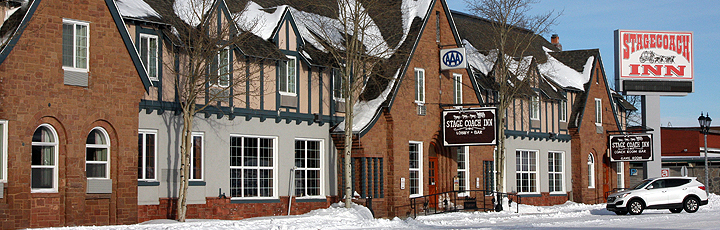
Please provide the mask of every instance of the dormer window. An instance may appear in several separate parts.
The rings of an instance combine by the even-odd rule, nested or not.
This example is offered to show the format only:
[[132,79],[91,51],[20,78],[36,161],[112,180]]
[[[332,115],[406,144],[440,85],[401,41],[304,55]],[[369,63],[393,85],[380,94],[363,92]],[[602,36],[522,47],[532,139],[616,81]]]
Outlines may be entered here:
[[286,61],[281,61],[279,71],[279,92],[286,95],[291,96],[296,96],[296,58],[292,56],[287,56],[288,60]]
[[532,96],[530,106],[530,112],[531,112],[530,116],[531,120],[539,120],[540,118],[540,101],[539,96]]
[[340,69],[332,69],[333,79],[333,96],[336,101],[345,101],[345,94],[347,90],[343,88],[344,82],[345,84],[345,79],[342,75]]
[[225,48],[218,53],[218,78],[216,84],[217,86],[224,87],[228,87],[230,84],[230,52],[228,48]]
[[158,81],[158,37],[154,35],[144,34],[140,34],[140,58],[143,63],[149,78],[153,81]]

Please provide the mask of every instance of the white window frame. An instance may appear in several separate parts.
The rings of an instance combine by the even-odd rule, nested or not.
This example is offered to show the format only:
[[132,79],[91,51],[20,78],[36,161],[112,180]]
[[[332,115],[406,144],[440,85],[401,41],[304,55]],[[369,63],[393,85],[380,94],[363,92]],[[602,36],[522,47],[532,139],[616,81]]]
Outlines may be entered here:
[[[417,141],[409,141],[408,150],[411,145],[416,145],[418,153],[417,152],[418,157],[417,162],[418,160],[418,168],[411,168],[408,161],[409,174],[408,175],[409,181],[409,186],[408,186],[410,194],[410,198],[422,196],[424,193],[423,189],[424,185],[423,180],[423,173],[424,169],[423,164],[423,142]],[[411,172],[417,172],[418,178],[417,177],[418,183],[417,193],[412,193],[412,179]],[[408,153],[408,159],[411,161],[409,151]]]
[[[516,149],[516,156],[515,160],[516,160],[516,189],[519,194],[539,194],[539,171],[539,150],[520,149]],[[530,191],[521,191],[521,188],[517,184],[520,179],[518,176],[520,174],[528,174],[528,177],[533,174],[535,175],[534,180],[534,186],[529,187]],[[528,170],[523,170],[522,165],[522,152],[527,152],[529,157],[531,153],[535,155],[534,162],[530,162],[528,158]],[[533,170],[530,163],[534,163],[535,168]],[[520,157],[518,157],[518,153],[520,153]],[[520,164],[520,168],[517,167]]]
[[[94,127],[88,135],[92,134],[92,131],[98,130],[103,136],[105,138],[106,144],[86,144],[86,156],[85,169],[87,173],[87,164],[105,164],[105,177],[87,177],[87,179],[110,179],[111,155],[111,144],[109,135],[105,129],[101,127]],[[88,155],[87,148],[105,148],[107,152],[106,153],[106,161],[87,161],[87,153]]]
[[[280,65],[285,65],[284,72],[285,73],[281,73],[280,81],[285,81],[285,85],[286,89],[279,89],[280,95],[293,96],[297,95],[296,89],[297,85],[297,79],[298,65],[296,57],[292,56],[285,56],[290,60],[286,61],[282,61]],[[294,66],[292,76],[290,76],[289,70],[290,72],[289,63],[294,62]]]
[[[158,163],[157,165],[158,157],[158,150],[157,152],[158,147],[157,143],[158,143],[158,130],[142,129],[138,129],[138,135],[143,135],[143,141],[142,139],[143,146],[142,150],[143,152],[142,154],[143,158],[142,162],[138,162],[138,164],[142,164],[142,171],[143,175],[138,175],[142,177],[137,179],[139,181],[146,181],[153,182],[158,181],[157,173],[158,169]],[[147,152],[146,151],[147,147],[146,142],[147,144],[147,137],[148,133],[154,135],[154,141],[153,145],[154,149],[154,163],[153,178],[149,179],[147,175],[145,174],[147,170],[146,160],[147,156]]]
[[[230,49],[226,47],[218,52],[217,57],[217,81],[213,83],[215,86],[224,88],[230,86],[230,81],[231,69],[230,71],[231,63],[231,53],[232,53]],[[225,52],[225,57],[222,57],[224,52]],[[227,61],[225,64],[223,60]],[[225,84],[222,83],[225,82]]]
[[[565,193],[565,156],[565,151],[548,151],[548,179],[549,189],[550,193]],[[555,177],[550,177],[550,175],[555,175],[560,177],[560,191],[553,191],[553,178]],[[553,170],[554,163],[552,160],[555,160],[555,156],[551,157],[551,155],[556,155],[554,154],[558,154],[560,159],[560,172]]]
[[564,122],[568,121],[567,120],[567,100],[561,100],[560,104],[559,121]]
[[617,187],[620,188],[625,188],[624,179],[624,162],[616,162],[617,183]]
[[[139,44],[140,48],[140,57],[143,62],[143,64],[150,80],[155,81],[159,81],[159,64],[158,66],[159,58],[159,41],[158,36],[150,34],[140,33],[140,40]],[[151,68],[152,64],[150,59],[152,51],[150,48],[150,43],[154,40],[155,46],[155,58],[154,62],[155,66],[155,76],[152,76]],[[146,48],[148,52],[147,57],[143,57],[142,52],[142,48]],[[145,43],[148,47],[142,47],[143,43],[142,40],[145,39],[148,41]],[[144,59],[147,58],[147,60]]]
[[[244,197],[244,195],[239,197],[231,197],[232,200],[253,200],[274,199],[278,198],[278,156],[278,137],[274,136],[245,135],[239,134],[231,134],[229,139],[236,138],[242,138],[241,148],[243,152],[241,157],[243,158],[242,161],[241,166],[232,166],[232,163],[230,161],[230,170],[235,169],[243,170],[246,169],[273,169],[272,175],[273,185],[272,183],[273,192],[272,196],[260,196],[260,192],[258,190],[258,196],[254,197]],[[245,138],[252,138],[273,139],[273,163],[272,167],[260,166],[243,166],[244,162]],[[241,187],[241,194],[244,194],[244,189],[245,188]],[[230,184],[232,184],[232,177],[230,177]],[[260,182],[258,182],[258,189],[260,189]],[[230,154],[227,156],[230,157]],[[258,157],[259,159],[259,152]]]
[[345,80],[345,79],[342,75],[340,69],[333,68],[331,71],[333,78],[333,96],[334,100],[340,102],[344,102],[345,100],[345,95],[346,91],[343,87]]
[[[324,159],[324,151],[325,147],[323,139],[300,138],[296,138],[294,143],[298,141],[313,142],[318,142],[319,148],[319,162],[318,168],[307,168],[307,156],[305,156],[305,167],[299,167],[298,165],[296,171],[301,170],[306,171],[306,184],[304,196],[299,196],[295,199],[301,199],[306,198],[310,199],[317,198],[325,198],[324,187],[324,181],[323,179],[325,174],[324,163],[323,165]],[[307,195],[307,170],[318,170],[319,182],[318,187],[319,191],[319,195],[313,195],[311,196]],[[291,192],[295,195],[295,190]],[[305,150],[307,153],[307,144]],[[297,189],[296,187],[293,189]]]
[[588,171],[588,188],[595,188],[595,162],[594,155],[593,153],[589,153],[587,161]]
[[454,97],[453,96],[454,104],[462,104],[463,102],[462,83],[462,74],[453,73]]
[[[204,148],[205,150],[204,133],[202,132],[192,132],[191,134],[192,146],[190,153],[191,153],[190,158],[190,174],[189,181],[204,181],[205,161]],[[195,149],[195,137],[200,137],[201,141],[200,158],[200,167],[201,171],[200,174],[201,174],[199,179],[195,179],[195,175],[194,171],[195,167],[194,159],[196,154]]]
[[[65,66],[63,63],[62,69],[77,72],[88,72],[89,68],[89,63],[90,55],[89,57],[90,32],[89,23],[83,21],[68,19],[63,19],[63,25],[68,24],[73,25],[73,55],[72,53],[73,59],[72,66]],[[77,67],[77,57],[78,59],[77,50],[78,46],[77,41],[77,25],[85,26],[87,33],[86,43],[85,45],[86,49],[85,64],[85,68]]]
[[7,182],[7,177],[8,179],[7,172],[8,174],[7,167],[7,162],[8,152],[7,154],[8,146],[7,148],[8,140],[8,121],[6,120],[0,120],[0,174],[1,172],[0,179],[0,183]]
[[[458,154],[460,153],[459,150],[462,149],[463,155],[462,161],[464,162],[464,168],[461,169],[459,163],[457,169],[458,180],[465,183],[465,188],[459,187],[460,191],[466,190],[472,190],[470,185],[469,182],[469,147],[467,146],[460,146],[462,147],[458,147]],[[457,197],[461,197],[470,196],[469,192],[459,192]],[[465,176],[464,178],[460,178],[460,172],[464,172]],[[460,162],[460,158],[458,155],[458,163]]]
[[530,119],[533,120],[540,120],[540,101],[539,96],[532,96],[530,102]]
[[595,110],[596,114],[595,121],[596,126],[602,126],[602,102],[600,98],[595,98]]
[[416,90],[415,99],[415,103],[419,104],[423,104],[425,103],[426,93],[425,88],[426,90],[425,84],[426,78],[425,74],[425,70],[421,68],[416,68],[414,69],[415,79],[415,92]]
[[31,165],[31,169],[38,168],[49,168],[53,169],[53,188],[37,188],[39,189],[32,188],[32,172],[31,175],[31,193],[58,193],[58,183],[59,177],[58,173],[59,149],[59,142],[57,132],[52,125],[48,124],[42,124],[36,128],[34,132],[41,128],[48,128],[55,142],[32,142],[32,146],[49,146],[53,147],[54,157],[54,165],[50,166],[40,165]]

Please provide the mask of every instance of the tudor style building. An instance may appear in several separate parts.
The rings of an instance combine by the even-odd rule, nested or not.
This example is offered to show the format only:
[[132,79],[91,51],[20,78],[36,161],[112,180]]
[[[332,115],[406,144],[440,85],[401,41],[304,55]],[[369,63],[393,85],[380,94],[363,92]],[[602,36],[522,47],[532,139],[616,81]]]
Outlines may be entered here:
[[135,144],[138,125],[137,115],[138,103],[145,91],[151,84],[144,72],[138,56],[113,1],[80,1],[37,0],[33,1],[2,1],[0,12],[7,16],[0,28],[1,37],[6,38],[0,48],[0,228],[7,229],[87,225],[132,224],[137,222],[137,194],[135,177],[137,148]]

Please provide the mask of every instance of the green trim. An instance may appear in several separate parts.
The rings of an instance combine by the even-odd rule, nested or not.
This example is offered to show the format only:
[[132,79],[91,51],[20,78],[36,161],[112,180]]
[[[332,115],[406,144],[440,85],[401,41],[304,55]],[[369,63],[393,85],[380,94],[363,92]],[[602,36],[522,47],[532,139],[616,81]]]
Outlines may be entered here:
[[302,203],[319,202],[323,202],[323,203],[328,201],[328,199],[312,198],[297,198],[297,196],[295,200],[297,204],[298,203]]
[[520,197],[524,197],[522,198],[529,197],[542,197],[542,194],[519,194],[516,196]]
[[[29,6],[25,16],[12,36],[9,42],[4,46],[0,52],[0,63],[1,65],[11,52],[17,43],[27,25],[32,18],[37,8],[41,1],[42,0],[36,0],[31,3],[33,4]],[[108,0],[106,0],[107,4]]]
[[280,200],[278,199],[274,199],[270,198],[268,199],[249,199],[235,200],[231,199],[230,203],[242,204],[261,203],[280,203]]
[[[119,32],[125,44],[125,46],[132,60],[144,86],[146,92],[149,92],[149,87],[152,86],[152,82],[150,82],[149,78],[146,73],[140,60],[139,55],[133,44],[132,40],[125,26],[125,24],[115,4],[114,0],[105,0],[107,6]],[[39,0],[35,0],[34,2],[39,2]]]
[[206,186],[206,182],[204,181],[188,181],[188,186]]
[[160,184],[160,182],[156,181],[137,181],[137,185],[138,187],[153,186],[159,186]]

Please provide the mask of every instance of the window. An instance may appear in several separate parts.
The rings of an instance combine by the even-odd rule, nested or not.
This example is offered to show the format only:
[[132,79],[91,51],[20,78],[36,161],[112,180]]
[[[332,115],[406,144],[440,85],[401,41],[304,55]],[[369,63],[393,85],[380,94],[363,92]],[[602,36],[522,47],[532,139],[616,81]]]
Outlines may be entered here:
[[454,84],[454,103],[457,104],[461,104],[463,103],[462,96],[462,75],[460,74],[453,74]]
[[317,196],[321,195],[320,191],[321,191],[320,187],[321,183],[320,179],[321,177],[321,141],[313,140],[295,140],[295,165],[297,168],[295,171],[295,195],[299,197],[308,196]]
[[485,195],[491,195],[493,194],[489,191],[494,191],[495,189],[495,182],[494,161],[483,161],[484,186],[484,190],[486,190]]
[[414,142],[412,140],[409,144],[409,159],[410,187],[410,197],[421,196],[423,192],[422,189],[422,146],[422,142]]
[[279,89],[280,93],[286,94],[294,96],[296,93],[296,58],[292,56],[286,56],[289,60],[281,62],[279,72],[280,76],[279,83]]
[[7,182],[7,144],[8,132],[7,121],[3,120],[0,120],[0,182]]
[[31,182],[31,187],[33,192],[57,192],[58,176],[58,169],[57,165],[58,157],[58,147],[57,134],[53,127],[47,124],[43,124],[38,127],[34,133],[32,139],[32,162],[31,167],[32,171]]
[[227,48],[226,48],[218,52],[218,78],[216,84],[217,86],[224,87],[228,87],[230,84],[230,57],[231,51]]
[[86,144],[86,178],[94,178],[109,179],[109,175],[110,169],[109,164],[110,144],[107,133],[102,127],[95,127],[87,137]]
[[140,57],[146,69],[148,76],[151,80],[158,81],[158,37],[154,35],[144,34],[140,34]]
[[616,162],[617,183],[617,188],[624,188],[624,163],[622,162]]
[[530,111],[531,113],[530,118],[533,120],[539,120],[540,118],[540,104],[539,97],[537,96],[532,96],[530,106]]
[[275,171],[274,167],[276,156],[276,139],[264,137],[232,136],[230,139],[230,189],[231,197],[275,197],[274,183]]
[[589,153],[587,161],[588,169],[588,188],[595,188],[595,183],[594,176],[595,178],[594,161],[594,157],[592,153]]
[[[468,170],[468,162],[469,162],[468,158],[469,156],[467,152],[468,148],[466,147],[457,147],[457,162],[458,164],[457,169],[457,173],[459,185],[459,191],[465,191],[471,189],[467,186],[469,185]],[[467,193],[460,193],[457,195],[461,196],[470,195]]]
[[563,152],[548,152],[548,162],[549,184],[549,192],[563,192]]
[[87,71],[88,67],[88,39],[89,41],[88,31],[89,23],[63,19],[63,59],[62,57],[63,68],[68,69],[72,69],[84,71]]
[[151,130],[139,130],[138,135],[138,180],[152,181],[156,180],[156,141],[157,131]]
[[537,192],[536,185],[537,176],[537,172],[536,161],[537,151],[521,150],[516,150],[516,180],[517,192]]
[[192,132],[192,137],[191,159],[190,166],[190,180],[202,181],[204,177],[204,150],[203,133]]
[[562,123],[563,122],[567,121],[567,100],[561,100],[559,107],[559,119]]
[[595,98],[595,109],[596,115],[595,122],[597,126],[601,126],[602,124],[602,106],[601,99],[599,98]]
[[344,101],[345,99],[344,97],[347,90],[343,87],[345,83],[345,79],[342,75],[340,69],[332,69],[333,81],[333,96],[335,100],[340,101]]
[[416,95],[415,99],[416,103],[424,103],[425,101],[425,74],[424,69],[415,69],[416,90]]

